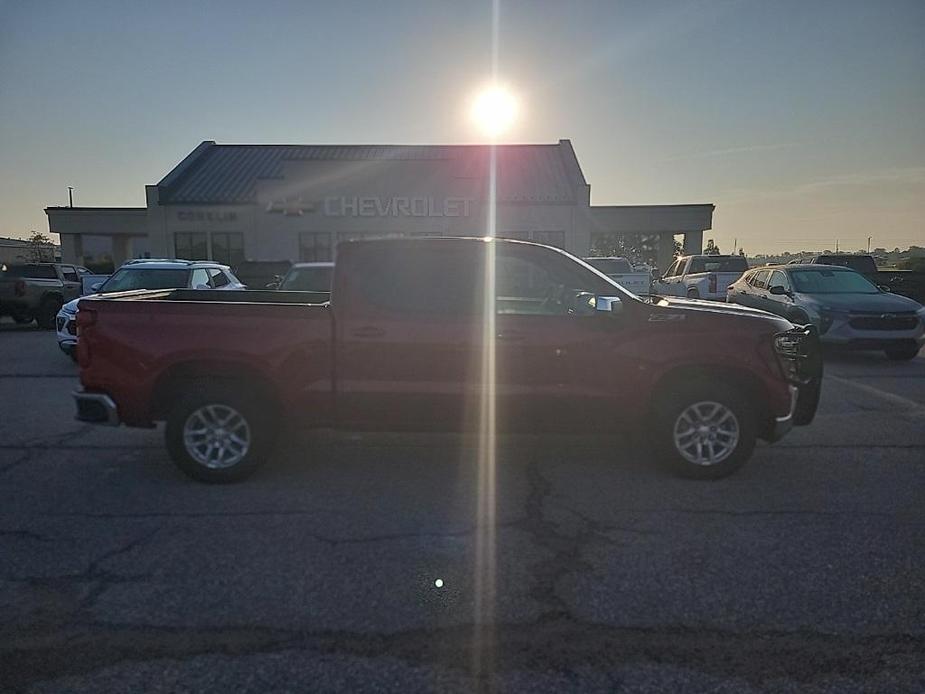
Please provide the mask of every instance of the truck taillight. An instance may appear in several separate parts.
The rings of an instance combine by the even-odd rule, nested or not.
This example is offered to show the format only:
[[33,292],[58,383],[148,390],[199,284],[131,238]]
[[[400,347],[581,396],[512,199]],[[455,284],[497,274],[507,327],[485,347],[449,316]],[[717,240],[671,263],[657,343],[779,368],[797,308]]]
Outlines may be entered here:
[[715,294],[717,290],[717,277],[715,274],[711,274],[708,279],[709,283],[709,291],[711,294]]
[[25,296],[26,292],[26,284],[24,280],[20,279],[15,282],[14,287],[14,295],[18,297]]

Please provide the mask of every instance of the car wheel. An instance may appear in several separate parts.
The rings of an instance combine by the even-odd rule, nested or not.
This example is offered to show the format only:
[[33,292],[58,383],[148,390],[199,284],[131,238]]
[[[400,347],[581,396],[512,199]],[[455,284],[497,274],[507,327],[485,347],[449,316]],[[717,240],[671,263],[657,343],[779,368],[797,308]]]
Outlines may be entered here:
[[658,404],[652,422],[651,441],[658,459],[677,474],[693,479],[717,479],[730,475],[747,462],[753,451],[757,435],[756,416],[747,398],[736,389],[718,384],[695,382],[673,391]]
[[911,345],[899,347],[889,348],[885,350],[887,358],[894,361],[906,361],[914,359],[919,354],[919,347],[916,345]]
[[199,388],[177,401],[168,415],[165,436],[168,450],[175,464],[188,476],[202,482],[223,483],[241,480],[252,474],[265,460],[274,446],[275,430],[268,409],[260,400],[238,392],[233,387],[212,385]]
[[695,288],[692,288],[688,290],[687,294],[687,298],[694,299],[699,299],[700,297],[699,291]]
[[27,313],[18,313],[11,316],[15,323],[20,324],[26,324],[30,323],[34,320],[32,315]]
[[37,324],[40,329],[54,329],[56,316],[63,304],[60,298],[52,297],[45,297],[42,301],[36,314],[35,319]]

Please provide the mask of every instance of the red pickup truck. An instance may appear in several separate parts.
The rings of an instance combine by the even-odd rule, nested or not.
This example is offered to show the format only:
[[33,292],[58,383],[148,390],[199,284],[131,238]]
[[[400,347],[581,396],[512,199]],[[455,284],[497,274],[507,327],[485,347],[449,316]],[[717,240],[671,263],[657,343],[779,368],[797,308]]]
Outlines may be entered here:
[[[757,437],[774,442],[792,427],[812,421],[819,397],[822,361],[813,327],[797,328],[779,316],[743,307],[678,298],[639,299],[584,262],[560,250],[526,242],[465,238],[352,241],[339,245],[332,294],[308,295],[302,292],[177,290],[130,292],[81,300],[78,322],[82,390],[75,394],[79,421],[146,427],[166,420],[166,444],[174,461],[187,474],[202,481],[219,482],[244,478],[266,459],[285,419],[299,426],[356,430],[453,431],[478,429],[485,387],[493,393],[498,431],[610,432],[620,424],[643,431],[655,454],[683,475],[710,479],[731,473],[749,459]],[[494,362],[494,378],[486,384],[484,361]]]

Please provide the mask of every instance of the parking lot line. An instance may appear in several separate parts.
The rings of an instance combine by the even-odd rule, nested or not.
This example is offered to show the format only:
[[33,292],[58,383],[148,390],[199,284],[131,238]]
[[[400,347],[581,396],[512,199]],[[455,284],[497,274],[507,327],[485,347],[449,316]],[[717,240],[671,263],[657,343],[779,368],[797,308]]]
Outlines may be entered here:
[[864,383],[859,383],[847,378],[836,376],[828,373],[826,377],[840,384],[845,385],[873,396],[878,397],[884,401],[907,408],[916,416],[925,416],[925,406],[916,401],[878,388]]

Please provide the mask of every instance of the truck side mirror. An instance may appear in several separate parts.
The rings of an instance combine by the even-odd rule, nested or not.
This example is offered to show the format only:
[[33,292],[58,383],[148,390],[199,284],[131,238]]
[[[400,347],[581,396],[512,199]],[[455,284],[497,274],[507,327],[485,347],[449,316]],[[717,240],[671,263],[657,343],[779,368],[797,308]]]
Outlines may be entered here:
[[789,295],[790,293],[786,288],[781,285],[776,285],[769,288],[769,293],[773,295]]
[[96,292],[102,287],[103,283],[104,282],[98,282],[94,283],[89,287],[92,292]]

